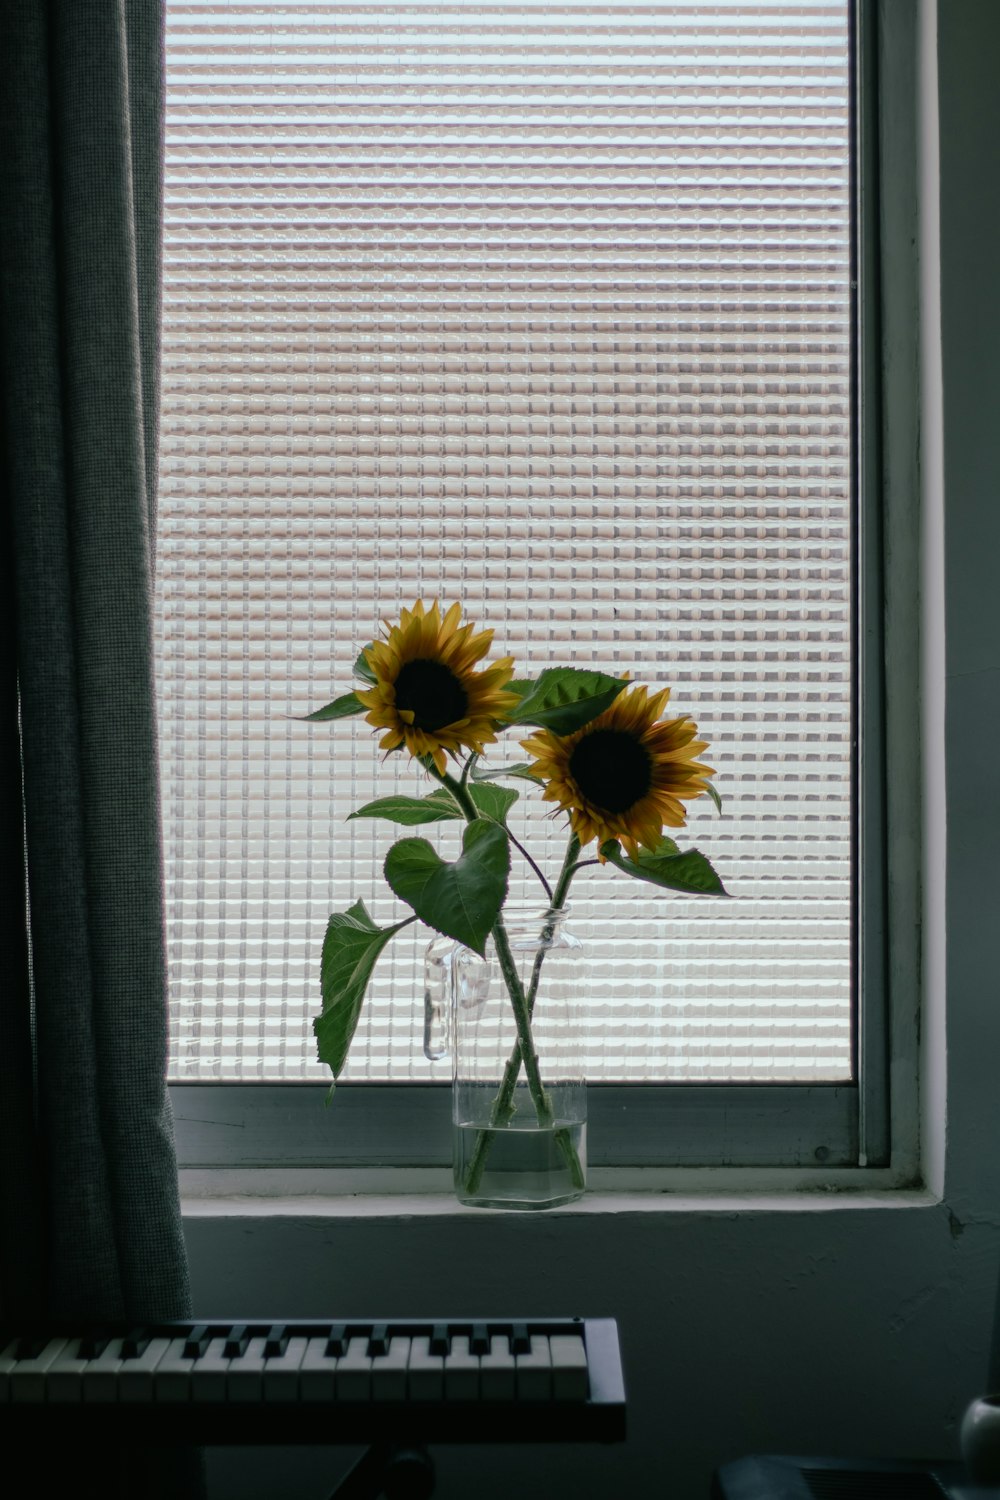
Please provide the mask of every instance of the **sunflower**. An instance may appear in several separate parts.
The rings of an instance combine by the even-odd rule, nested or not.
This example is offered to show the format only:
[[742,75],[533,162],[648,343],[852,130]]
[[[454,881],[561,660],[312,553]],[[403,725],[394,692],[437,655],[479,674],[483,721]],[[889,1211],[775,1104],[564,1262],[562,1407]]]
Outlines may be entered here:
[[571,828],[583,845],[596,838],[599,849],[607,840],[619,840],[631,857],[637,858],[640,844],[653,851],[661,841],[663,827],[682,827],[686,823],[683,802],[703,793],[714,770],[696,759],[708,744],[697,739],[697,725],[687,716],[656,722],[670,696],[667,688],[650,697],[645,687],[637,686],[620,694],[608,709],[578,731],[562,738],[543,728],[520,744],[535,760],[530,769],[547,784],[542,798],[556,802],[569,813]]
[[476,671],[472,667],[491,649],[493,630],[476,633],[473,624],[459,625],[461,606],[454,602],[442,618],[437,601],[427,610],[419,599],[410,610],[403,608],[399,625],[387,626],[388,638],[367,647],[363,654],[376,681],[372,688],[356,692],[359,700],[370,710],[365,719],[372,727],[388,731],[378,744],[381,750],[392,751],[404,745],[413,757],[431,757],[440,775],[446,772],[446,752],[454,755],[462,748],[482,753],[484,745],[495,741],[494,723],[519,702],[518,694],[502,691],[513,675],[513,658],[506,656],[484,670]]

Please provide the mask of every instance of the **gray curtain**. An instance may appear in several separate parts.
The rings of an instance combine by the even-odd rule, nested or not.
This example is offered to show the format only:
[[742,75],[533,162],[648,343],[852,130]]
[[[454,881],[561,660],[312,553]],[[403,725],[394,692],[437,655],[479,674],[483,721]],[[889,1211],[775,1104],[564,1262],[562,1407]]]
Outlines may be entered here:
[[156,472],[163,95],[162,0],[0,0],[0,879],[0,1316],[139,1320],[187,1317],[190,1309],[171,1124],[164,1080],[166,1057],[165,961],[151,644],[151,588]]

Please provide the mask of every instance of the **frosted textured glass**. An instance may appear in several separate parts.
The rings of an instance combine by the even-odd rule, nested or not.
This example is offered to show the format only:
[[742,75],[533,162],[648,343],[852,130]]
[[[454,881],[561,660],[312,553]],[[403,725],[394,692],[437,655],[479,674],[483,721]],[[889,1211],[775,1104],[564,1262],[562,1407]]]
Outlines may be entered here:
[[[351,663],[380,621],[417,597],[460,600],[527,677],[552,664],[593,665],[673,690],[672,709],[693,714],[710,744],[725,816],[701,798],[682,837],[710,855],[733,894],[730,901],[674,897],[602,868],[577,877],[568,924],[588,940],[595,977],[586,1069],[591,1080],[835,1080],[851,1076],[851,361],[848,4],[840,3],[521,5],[170,3],[168,21],[162,424],[157,617],[174,1079],[322,1079],[311,1029],[326,916],[362,896],[378,924],[404,915],[380,876],[393,825],[343,821],[360,802],[395,789],[428,790],[405,756],[383,765],[362,719],[316,727],[291,721],[351,687]],[[446,1076],[421,1057],[420,961],[428,930],[409,928],[380,959],[346,1077],[402,1080]],[[537,808],[518,832],[556,873],[565,834]],[[458,828],[417,830],[453,850]]]

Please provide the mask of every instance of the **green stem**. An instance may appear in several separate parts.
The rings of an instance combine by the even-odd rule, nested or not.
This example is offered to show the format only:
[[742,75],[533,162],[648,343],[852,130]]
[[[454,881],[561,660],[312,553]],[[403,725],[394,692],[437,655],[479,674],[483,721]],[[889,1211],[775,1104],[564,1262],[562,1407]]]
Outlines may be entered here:
[[466,787],[471,773],[475,763],[478,758],[478,753],[473,752],[468,758],[461,774],[460,783],[461,787]]
[[[511,1102],[523,1059],[530,1089],[531,1076],[519,1026],[518,1039],[507,1062],[491,1113],[490,1127],[480,1130],[466,1176],[466,1190],[471,1195],[477,1191],[495,1133],[495,1128],[506,1123],[512,1113]],[[530,1021],[533,1014],[544,957],[554,933],[556,913],[563,908],[575,868],[574,862],[580,846],[574,834],[570,839],[564,862],[535,957],[526,1003],[527,1034],[530,1040]],[[567,1129],[561,1128],[555,1132],[554,1139],[567,1164],[574,1187],[582,1189],[585,1185],[583,1170]],[[551,1122],[551,1109],[545,1122],[539,1113],[540,1124]]]
[[[453,798],[468,818],[481,816],[469,793],[465,800],[459,795],[460,791],[467,788],[470,772],[478,756],[474,753],[468,759],[457,784],[448,774],[441,776],[431,762],[429,768],[432,774],[452,793]],[[543,887],[550,903],[552,899],[552,890],[543,872],[529,852],[506,826],[502,825],[508,839],[519,851],[534,871]]]
[[[518,1038],[516,1046],[519,1058],[523,1060],[529,1088],[540,1124],[547,1125],[552,1123],[551,1106],[543,1086],[531,1029],[528,1005],[502,919],[498,918],[492,933],[499,964],[511,998]],[[503,1119],[509,1118],[509,1108],[501,1111]]]
[[[512,953],[502,915],[498,915],[492,934],[499,964],[510,996],[518,1038],[507,1064],[491,1110],[490,1126],[480,1130],[466,1177],[465,1190],[471,1195],[477,1189],[497,1127],[504,1125],[513,1113],[511,1102],[522,1063],[539,1124],[544,1127],[553,1124],[551,1105],[543,1086],[530,1023],[538,986],[545,947],[551,940],[555,926],[554,916],[565,902],[580,846],[576,836],[572,835],[535,960],[528,997],[524,992]],[[553,1137],[568,1166],[573,1185],[581,1190],[585,1187],[583,1170],[567,1129],[559,1128]],[[458,782],[446,772],[442,775],[435,770],[434,774],[447,788],[471,823],[480,815],[463,781]]]
[[550,904],[553,898],[552,889],[542,871],[530,854],[509,830],[505,829],[509,841],[517,848],[534,871],[542,885]]
[[555,893],[550,896],[550,906],[540,946],[536,954],[528,994],[528,1005],[529,1017],[533,1012],[544,955],[555,931],[554,915],[564,906],[570,884],[578,866],[575,861],[580,845],[576,834],[571,834]]
[[[492,928],[492,934],[499,964],[511,999],[518,1036],[519,1055],[523,1058],[530,1090],[540,1124],[551,1123],[551,1110],[542,1085],[536,1052],[530,1028],[528,1007],[501,914]],[[479,813],[466,787],[445,773],[442,779],[470,822],[478,819]]]

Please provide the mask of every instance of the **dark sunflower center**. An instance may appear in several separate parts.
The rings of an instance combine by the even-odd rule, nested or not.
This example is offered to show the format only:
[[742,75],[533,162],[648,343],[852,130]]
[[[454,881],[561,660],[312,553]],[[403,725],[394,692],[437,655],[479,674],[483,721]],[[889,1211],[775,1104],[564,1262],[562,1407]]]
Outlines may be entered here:
[[631,808],[645,796],[651,785],[651,759],[645,748],[629,732],[613,729],[600,729],[582,737],[570,755],[569,770],[579,790],[589,802],[610,813],[622,813]]
[[397,710],[411,710],[414,715],[414,727],[430,733],[465,717],[468,701],[467,695],[461,683],[447,666],[437,660],[417,659],[403,664],[395,683],[395,701]]

